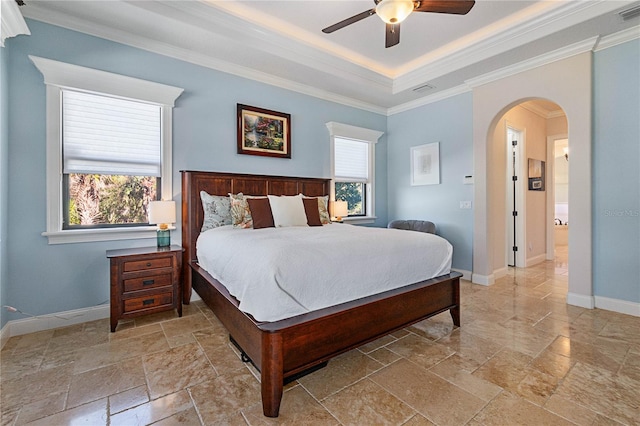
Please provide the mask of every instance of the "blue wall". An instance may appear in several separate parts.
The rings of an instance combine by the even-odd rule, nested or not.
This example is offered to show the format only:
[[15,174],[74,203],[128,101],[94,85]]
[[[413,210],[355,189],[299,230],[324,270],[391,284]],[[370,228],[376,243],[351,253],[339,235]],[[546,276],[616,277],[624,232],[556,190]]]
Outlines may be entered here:
[[594,116],[593,165],[593,235],[594,295],[640,303],[640,40],[630,42],[597,52],[594,56]]
[[[335,121],[386,132],[386,117],[249,80],[159,55],[35,21],[28,20],[31,36],[8,40],[6,51],[6,73],[11,93],[8,101],[11,111],[21,111],[12,115],[8,138],[9,173],[8,242],[11,249],[7,254],[8,276],[3,283],[3,303],[37,315],[95,306],[109,301],[108,263],[104,253],[108,249],[154,244],[154,240],[139,240],[51,245],[41,234],[46,228],[45,156],[45,87],[42,76],[26,55],[33,55],[185,88],[174,109],[173,138],[174,199],[180,203],[180,169],[209,170],[319,177],[330,177],[329,136],[325,122]],[[292,160],[237,155],[235,127],[237,102],[290,113],[292,117]],[[377,145],[376,166],[377,174],[376,209],[378,226],[386,225],[386,140],[384,135]],[[9,314],[2,317],[2,324],[22,316]],[[174,233],[174,242],[180,242],[179,233]]]
[[5,48],[0,48],[0,324],[3,326],[7,320],[5,310],[1,307],[5,305],[6,295],[6,285],[8,281],[7,258],[7,206],[8,188],[7,184],[8,180],[8,122],[9,124],[7,63],[6,59]]
[[[389,219],[420,219],[429,220],[437,224],[439,234],[451,242],[454,247],[452,266],[457,269],[472,271],[472,261],[473,209],[460,210],[460,201],[473,201],[473,185],[463,185],[463,176],[473,174],[472,96],[470,92],[390,116],[387,123],[388,158],[387,162]],[[441,185],[410,186],[410,147],[439,142],[440,152],[440,167]]]

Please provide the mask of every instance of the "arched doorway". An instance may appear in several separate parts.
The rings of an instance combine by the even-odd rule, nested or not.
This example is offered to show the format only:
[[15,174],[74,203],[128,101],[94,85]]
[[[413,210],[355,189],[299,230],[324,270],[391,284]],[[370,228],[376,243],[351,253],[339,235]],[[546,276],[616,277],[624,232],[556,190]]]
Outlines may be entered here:
[[591,84],[592,46],[585,46],[583,51],[567,58],[533,68],[505,77],[501,75],[495,77],[485,76],[471,82],[473,89],[474,186],[474,215],[473,270],[472,280],[477,283],[488,285],[495,281],[495,259],[498,244],[496,236],[498,229],[504,229],[503,216],[497,213],[496,199],[505,197],[491,174],[495,159],[495,146],[491,142],[500,119],[507,111],[523,101],[539,98],[550,99],[562,107],[568,119],[568,134],[571,145],[571,158],[569,199],[572,209],[569,213],[569,221],[572,225],[569,235],[569,289],[567,300],[569,304],[590,308],[594,307],[592,283],[591,172],[591,107],[592,101]]
[[[506,273],[508,267],[524,268],[538,264],[548,259],[554,259],[554,247],[547,242],[553,240],[555,221],[554,181],[555,155],[548,150],[547,139],[561,133],[566,134],[568,130],[566,115],[560,106],[548,99],[531,99],[516,103],[497,119],[495,130],[487,142],[493,144],[491,164],[488,177],[495,194],[491,202],[492,217],[495,221],[493,269],[495,278],[499,278]],[[563,224],[568,219],[563,218]],[[499,223],[504,224],[501,229]]]

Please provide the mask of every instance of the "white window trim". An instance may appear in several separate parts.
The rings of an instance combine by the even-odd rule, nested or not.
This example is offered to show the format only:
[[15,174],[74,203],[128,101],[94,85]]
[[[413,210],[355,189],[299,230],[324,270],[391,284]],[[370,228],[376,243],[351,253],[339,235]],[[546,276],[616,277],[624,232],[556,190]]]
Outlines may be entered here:
[[369,160],[370,184],[367,185],[366,202],[366,216],[348,217],[342,219],[346,222],[356,224],[361,224],[372,223],[376,220],[375,209],[375,145],[384,132],[373,130],[336,122],[327,122],[326,125],[330,134],[331,177],[330,194],[330,200],[335,200],[335,137],[349,139],[367,142],[369,146]]
[[62,198],[63,192],[61,106],[61,94],[63,89],[71,89],[107,95],[156,104],[161,107],[162,120],[161,139],[161,151],[162,199],[173,200],[172,181],[172,109],[176,100],[184,89],[130,77],[33,56],[28,56],[43,75],[46,86],[46,157],[47,229],[41,234],[47,237],[49,244],[55,244],[147,238],[155,238],[156,226],[146,226],[63,230],[63,207]]

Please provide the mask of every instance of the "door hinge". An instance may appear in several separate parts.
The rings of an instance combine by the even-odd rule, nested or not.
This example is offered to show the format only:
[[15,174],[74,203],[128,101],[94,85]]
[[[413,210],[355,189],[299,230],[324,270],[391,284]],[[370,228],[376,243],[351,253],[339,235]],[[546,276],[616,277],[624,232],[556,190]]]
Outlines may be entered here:
[[516,216],[518,216],[518,212],[516,211],[512,211],[512,215],[515,217]]
[[517,146],[517,140],[513,140],[512,142],[512,146]]
[[518,177],[516,176],[512,176],[512,181],[517,181],[518,179]]
[[516,252],[518,251],[518,247],[517,246],[513,246],[513,251]]

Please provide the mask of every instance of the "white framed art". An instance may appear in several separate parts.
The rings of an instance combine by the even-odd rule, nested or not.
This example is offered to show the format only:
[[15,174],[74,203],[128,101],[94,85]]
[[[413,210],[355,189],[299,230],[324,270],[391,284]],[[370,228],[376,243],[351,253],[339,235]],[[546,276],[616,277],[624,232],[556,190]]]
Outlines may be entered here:
[[439,155],[439,142],[437,142],[409,148],[411,152],[411,186],[440,184]]

